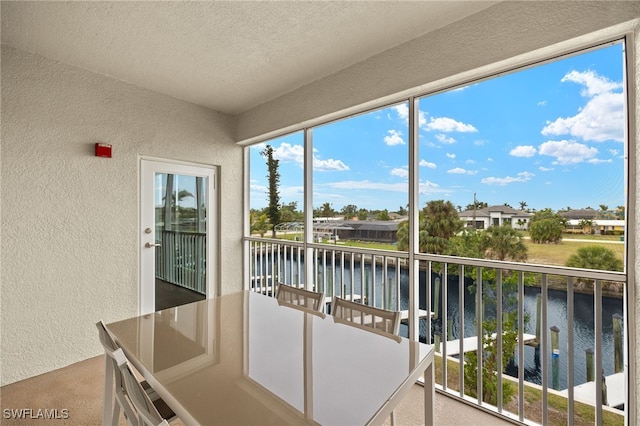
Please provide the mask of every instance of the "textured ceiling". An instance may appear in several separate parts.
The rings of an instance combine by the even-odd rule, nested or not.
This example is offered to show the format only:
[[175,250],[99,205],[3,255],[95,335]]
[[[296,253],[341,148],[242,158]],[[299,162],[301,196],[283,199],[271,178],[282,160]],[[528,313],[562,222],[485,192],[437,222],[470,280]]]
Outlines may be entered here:
[[1,43],[112,77],[184,100],[231,114],[240,113],[400,44],[461,19],[497,3],[493,1],[362,1],[274,2],[270,1],[206,2],[59,2],[1,1]]

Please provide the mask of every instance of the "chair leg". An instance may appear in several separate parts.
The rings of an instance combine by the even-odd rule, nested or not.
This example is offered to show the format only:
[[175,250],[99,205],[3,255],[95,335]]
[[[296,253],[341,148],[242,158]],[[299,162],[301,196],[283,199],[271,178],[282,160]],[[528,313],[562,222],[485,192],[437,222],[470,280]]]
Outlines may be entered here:
[[114,401],[112,415],[111,419],[112,421],[112,426],[117,426],[119,418],[120,410],[120,406],[118,402],[119,401]]
[[395,422],[394,415],[394,411],[392,411],[390,415],[390,422],[391,426],[394,426]]
[[114,382],[114,375],[113,364],[109,358],[105,354],[105,376],[104,389],[103,412],[103,426],[114,426],[118,424],[119,404],[115,397]]

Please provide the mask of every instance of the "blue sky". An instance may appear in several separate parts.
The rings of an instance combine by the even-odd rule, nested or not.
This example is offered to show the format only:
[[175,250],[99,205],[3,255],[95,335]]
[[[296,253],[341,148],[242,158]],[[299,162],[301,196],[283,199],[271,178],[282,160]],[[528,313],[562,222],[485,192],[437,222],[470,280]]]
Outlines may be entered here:
[[[624,134],[623,45],[615,45],[426,97],[420,98],[419,162],[420,209],[430,200],[444,199],[464,208],[476,198],[491,205],[507,203],[517,209],[523,200],[529,209],[598,208],[602,203],[611,209],[624,204]],[[328,201],[337,211],[349,203],[361,208],[397,210],[408,203],[408,104],[403,103],[314,128],[314,187],[313,204],[316,208]],[[259,152],[268,143],[272,145],[280,162],[281,185],[280,190],[282,203],[296,202],[302,207],[303,170],[303,134],[300,132],[256,145],[250,149],[251,179],[251,208],[261,208],[267,205],[267,167]]]

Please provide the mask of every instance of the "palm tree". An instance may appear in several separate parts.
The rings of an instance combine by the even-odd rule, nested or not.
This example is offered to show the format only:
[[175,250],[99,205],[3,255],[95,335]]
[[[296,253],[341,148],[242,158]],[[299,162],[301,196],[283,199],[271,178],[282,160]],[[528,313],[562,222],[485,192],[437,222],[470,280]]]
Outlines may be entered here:
[[527,203],[525,201],[521,201],[519,202],[520,206],[520,208],[523,212],[527,206]]
[[438,200],[434,200],[427,203],[422,211],[423,215],[420,220],[420,228],[419,237],[420,251],[429,253],[442,254],[446,249],[451,238],[463,229],[463,224],[454,205],[450,201]]
[[592,229],[593,223],[593,221],[588,219],[582,219],[579,223],[578,225],[582,228],[584,234],[590,234]]
[[484,234],[481,246],[486,258],[503,261],[507,260],[518,261],[526,261],[527,257],[527,249],[525,245],[521,234],[510,226],[492,226],[487,229]]
[[327,202],[325,202],[320,209],[320,216],[323,217],[334,217],[335,215],[335,211],[332,207],[331,203]]
[[[190,197],[194,197],[192,193],[184,189],[177,191],[177,195],[175,192],[172,192],[170,199],[171,199],[171,208],[175,207],[182,201],[186,198]],[[166,201],[166,197],[167,196],[163,197],[163,201]]]

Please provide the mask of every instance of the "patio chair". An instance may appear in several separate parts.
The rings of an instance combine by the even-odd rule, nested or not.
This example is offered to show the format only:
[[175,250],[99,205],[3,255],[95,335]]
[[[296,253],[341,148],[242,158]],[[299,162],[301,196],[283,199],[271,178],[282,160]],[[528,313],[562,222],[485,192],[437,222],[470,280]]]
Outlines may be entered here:
[[334,297],[332,301],[331,310],[331,314],[338,319],[359,325],[362,328],[370,328],[385,333],[396,336],[398,335],[401,316],[401,312],[388,310],[350,301],[339,297]]
[[276,297],[279,302],[284,302],[289,304],[296,305],[306,308],[313,311],[322,312],[324,309],[324,293],[320,292],[316,292],[279,283]]
[[[107,362],[111,362],[113,367],[115,388],[114,392],[116,399],[113,405],[112,417],[114,425],[118,423],[120,408],[122,408],[125,417],[131,425],[135,425],[137,417],[134,409],[125,394],[123,377],[118,366],[115,353],[118,351],[122,351],[106,328],[102,320],[95,324],[99,332],[99,337],[107,358]],[[173,413],[162,399],[158,396],[150,385],[146,381],[138,382],[138,383],[148,397],[162,407],[166,406],[169,411],[165,411],[163,407],[163,412],[170,418],[175,417],[175,413]],[[105,401],[107,400],[105,394]]]
[[119,371],[123,378],[124,390],[136,411],[139,426],[169,426],[169,420],[176,418],[175,413],[160,399],[152,401],[147,394],[134,374],[122,349],[119,349],[113,353],[118,366]]
[[[374,332],[399,339],[398,333],[401,320],[401,312],[388,310],[350,301],[334,296],[331,305],[331,314],[335,320],[351,325],[355,325],[359,328],[368,329]],[[391,426],[395,424],[393,410],[390,415],[390,420]]]

